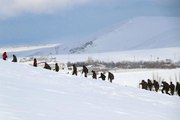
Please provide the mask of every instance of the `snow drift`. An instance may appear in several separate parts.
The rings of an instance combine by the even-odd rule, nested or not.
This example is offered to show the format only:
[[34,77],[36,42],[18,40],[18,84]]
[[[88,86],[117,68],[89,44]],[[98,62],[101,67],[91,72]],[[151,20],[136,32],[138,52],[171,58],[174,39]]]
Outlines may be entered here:
[[138,89],[129,87],[124,87],[104,81],[98,80],[93,80],[89,78],[79,77],[42,69],[43,68],[35,68],[28,65],[25,65],[14,63],[5,62],[0,60],[0,119],[3,120],[110,120],[118,120],[122,119],[127,120],[137,120],[141,119],[152,120],[179,120],[180,101],[178,96],[170,96]]

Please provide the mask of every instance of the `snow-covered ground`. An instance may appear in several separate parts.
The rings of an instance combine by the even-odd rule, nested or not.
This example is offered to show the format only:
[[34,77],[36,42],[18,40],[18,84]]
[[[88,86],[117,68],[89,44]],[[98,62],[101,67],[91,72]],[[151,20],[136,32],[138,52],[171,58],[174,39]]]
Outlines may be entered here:
[[[172,62],[180,61],[179,32],[179,18],[171,18],[165,19],[160,17],[147,19],[143,17],[135,19],[113,29],[107,33],[103,33],[102,36],[97,36],[92,45],[82,49],[86,54],[67,54],[69,49],[63,45],[54,45],[38,46],[20,47],[9,49],[0,49],[1,55],[5,50],[8,54],[8,61],[4,61],[0,60],[0,120],[121,120],[153,120],[179,120],[180,116],[180,99],[177,95],[171,96],[165,94],[141,90],[138,85],[141,80],[154,79],[158,80],[160,83],[163,79],[168,82],[173,81],[173,83],[180,80],[180,69],[131,69],[111,71],[115,74],[115,79],[112,84],[107,81],[97,80],[93,80],[90,75],[86,78],[79,74],[75,76],[70,75],[71,71],[67,71],[67,68],[57,73],[53,71],[45,70],[41,67],[35,68],[29,65],[27,65],[33,61],[25,61],[24,63],[11,63],[12,55],[13,54],[17,55],[18,60],[29,57],[30,60],[34,57],[49,58],[39,62],[51,62],[51,57],[56,62],[65,64],[68,62],[78,62],[90,60],[97,60],[106,62],[133,61],[151,61],[172,60]],[[127,51],[119,51],[121,50],[129,50]],[[91,54],[87,52],[92,52]]]
[[[60,72],[58,73],[40,68],[35,68],[31,66],[17,63],[11,63],[0,60],[0,119],[3,120],[103,120],[121,120],[119,119],[128,120],[179,120],[180,116],[179,112],[180,110],[180,98],[177,96],[171,96],[159,93],[147,91],[131,87],[127,87],[119,85],[115,83],[110,83],[106,81],[98,80],[94,80],[90,78],[85,78],[81,76],[74,76],[66,74]],[[116,77],[114,81],[122,81],[122,78],[117,79],[122,75]],[[133,78],[133,74],[128,72],[129,79]]]

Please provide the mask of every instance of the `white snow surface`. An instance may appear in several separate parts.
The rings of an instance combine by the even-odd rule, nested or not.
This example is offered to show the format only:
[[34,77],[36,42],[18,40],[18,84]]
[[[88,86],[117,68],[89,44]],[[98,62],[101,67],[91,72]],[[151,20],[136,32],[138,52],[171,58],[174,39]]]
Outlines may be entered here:
[[5,61],[0,60],[0,119],[3,120],[153,120],[179,120],[180,116],[179,112],[180,110],[180,98],[177,96],[171,96],[159,93],[147,91],[131,87],[126,87],[113,83],[112,84],[106,81],[96,80],[89,78],[85,78],[81,76],[74,76],[66,74],[59,72],[58,73],[40,68],[35,68],[31,66],[17,63],[12,63]]
[[161,48],[172,47],[176,47],[180,46],[180,17],[163,17],[144,16],[140,17],[137,17],[129,20],[122,24],[118,25],[118,24],[114,27],[108,31],[103,33],[104,34],[99,35],[94,38],[92,47],[89,47],[85,50],[82,52],[88,53],[92,52],[93,53],[100,52],[130,50],[144,49]]
[[17,52],[28,51],[40,49],[49,48],[59,46],[59,44],[47,44],[45,45],[38,45],[34,46],[36,45],[32,46],[21,46],[17,47],[19,46],[15,47],[10,47],[0,48],[0,51],[13,52]]

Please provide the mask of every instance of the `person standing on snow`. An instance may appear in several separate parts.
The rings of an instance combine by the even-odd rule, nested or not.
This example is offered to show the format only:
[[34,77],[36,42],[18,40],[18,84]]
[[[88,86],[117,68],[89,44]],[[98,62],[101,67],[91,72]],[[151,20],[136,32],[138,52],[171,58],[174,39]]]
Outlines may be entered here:
[[77,77],[77,68],[75,64],[73,64],[73,70],[72,75],[76,75]]
[[96,72],[92,70],[91,72],[93,73],[92,77],[93,79],[97,79],[97,77]]
[[153,85],[154,87],[156,92],[158,92],[159,88],[159,84],[155,79]]
[[55,69],[54,69],[57,73],[59,71],[59,67],[57,62],[55,65]]
[[87,77],[88,70],[86,66],[84,64],[83,66],[82,75],[84,72],[85,77]]
[[153,84],[150,79],[146,80],[149,82],[147,82],[149,90],[151,91],[153,86]]
[[111,84],[113,79],[114,81],[114,75],[110,72],[108,72],[108,80],[110,80]]
[[171,81],[169,86],[171,95],[174,95],[175,87],[175,86]]
[[3,60],[6,60],[7,58],[7,53],[5,51],[2,56]]
[[38,59],[34,58],[33,66],[36,67],[37,67],[37,60]]

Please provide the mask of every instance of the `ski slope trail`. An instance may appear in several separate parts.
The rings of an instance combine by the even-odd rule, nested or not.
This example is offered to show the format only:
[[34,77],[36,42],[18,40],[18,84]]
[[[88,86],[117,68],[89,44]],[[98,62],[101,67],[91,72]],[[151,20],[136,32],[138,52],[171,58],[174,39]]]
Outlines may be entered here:
[[62,73],[58,73],[40,68],[35,68],[28,65],[24,65],[22,64],[5,62],[0,60],[0,119],[3,120],[133,120],[179,120],[180,116],[179,112],[180,110],[180,98],[177,96],[171,96],[159,93],[151,92],[139,89],[129,87],[125,87],[112,83],[112,84],[106,81],[97,80],[93,80],[89,78],[85,78],[80,76],[74,76]]

